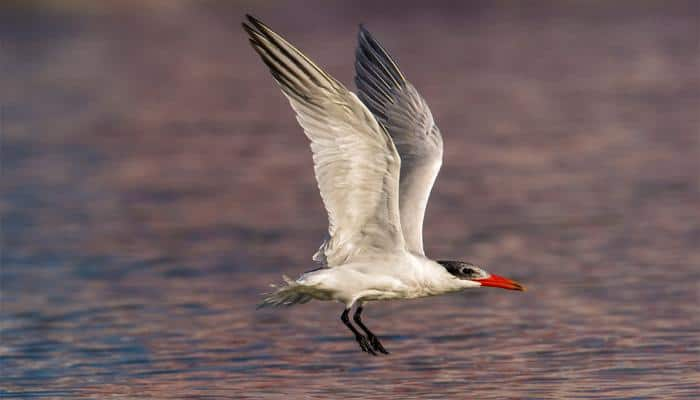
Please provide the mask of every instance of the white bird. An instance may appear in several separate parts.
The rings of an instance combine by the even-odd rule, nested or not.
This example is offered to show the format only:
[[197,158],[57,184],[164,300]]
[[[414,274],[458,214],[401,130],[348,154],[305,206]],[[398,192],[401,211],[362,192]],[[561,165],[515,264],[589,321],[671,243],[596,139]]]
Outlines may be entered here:
[[[243,27],[249,35],[250,42],[267,66],[296,113],[297,120],[311,143],[315,174],[329,221],[328,237],[313,257],[322,267],[302,274],[296,281],[284,276],[285,284],[266,296],[260,306],[304,304],[312,299],[337,301],[346,305],[340,319],[353,333],[362,350],[371,354],[388,353],[374,334],[361,321],[363,304],[370,301],[419,298],[486,286],[517,290],[525,290],[519,283],[490,273],[473,264],[459,261],[434,261],[426,257],[423,250],[422,229],[424,214],[430,192],[442,163],[443,141],[426,102],[405,78],[392,58],[364,27],[360,26],[359,41],[355,62],[358,97],[329,75],[283,38],[254,17],[248,15]],[[353,318],[364,334],[351,324],[348,315],[354,305],[358,305]]]

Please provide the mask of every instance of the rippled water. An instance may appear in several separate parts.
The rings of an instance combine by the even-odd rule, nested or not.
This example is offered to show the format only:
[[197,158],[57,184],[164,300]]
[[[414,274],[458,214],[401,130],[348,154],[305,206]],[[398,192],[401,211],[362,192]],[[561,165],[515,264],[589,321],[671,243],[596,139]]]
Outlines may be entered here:
[[[451,11],[437,3],[320,3],[312,7],[219,3],[113,3],[110,9],[83,3],[42,2],[34,6],[2,5],[0,58],[10,61],[2,78],[2,248],[0,330],[0,397],[7,398],[423,398],[624,398],[695,399],[700,397],[700,156],[698,14],[693,2],[635,3],[566,2],[522,8],[471,2]],[[429,100],[446,142],[445,163],[428,210],[425,239],[429,255],[444,259],[466,259],[526,284],[528,292],[484,290],[406,302],[369,304],[364,319],[393,354],[384,358],[363,355],[339,320],[340,304],[312,303],[295,308],[255,311],[255,306],[268,284],[311,268],[310,258],[323,236],[326,221],[313,179],[308,147],[285,102],[246,43],[238,25],[244,12],[253,12],[284,33],[340,80],[351,83],[355,24],[365,22],[397,57],[404,71]]]

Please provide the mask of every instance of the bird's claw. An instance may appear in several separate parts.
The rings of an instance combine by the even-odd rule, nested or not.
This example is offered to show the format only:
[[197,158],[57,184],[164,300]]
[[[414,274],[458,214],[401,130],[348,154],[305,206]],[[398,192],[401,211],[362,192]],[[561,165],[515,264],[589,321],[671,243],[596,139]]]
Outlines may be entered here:
[[377,354],[373,349],[374,346],[370,343],[366,337],[360,334],[359,334],[355,336],[358,343],[362,351],[370,354],[376,356]]
[[389,354],[389,353],[383,346],[379,340],[376,336],[373,335],[369,337],[369,341],[374,350],[383,354]]

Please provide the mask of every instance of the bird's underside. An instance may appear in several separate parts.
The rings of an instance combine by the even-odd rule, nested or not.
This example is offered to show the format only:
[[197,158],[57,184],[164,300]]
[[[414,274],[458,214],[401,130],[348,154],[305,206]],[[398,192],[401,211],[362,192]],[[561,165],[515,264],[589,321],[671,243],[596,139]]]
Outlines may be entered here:
[[[285,284],[266,296],[260,306],[301,304],[313,299],[338,301],[346,305],[340,319],[352,333],[363,351],[375,355],[388,353],[374,334],[362,323],[363,304],[369,301],[414,298],[446,293],[471,287],[492,286],[522,290],[517,283],[488,273],[469,263],[433,261],[424,256],[422,237],[422,224],[429,195],[442,162],[443,144],[440,132],[425,101],[405,78],[392,58],[367,30],[360,28],[355,65],[358,94],[353,94],[283,38],[257,19],[249,16],[243,25],[252,46],[267,66],[295,112],[297,120],[311,143],[315,175],[329,221],[328,237],[313,257],[322,267],[303,274],[295,281],[285,277]],[[356,327],[350,321],[349,313],[357,305],[353,318]]]

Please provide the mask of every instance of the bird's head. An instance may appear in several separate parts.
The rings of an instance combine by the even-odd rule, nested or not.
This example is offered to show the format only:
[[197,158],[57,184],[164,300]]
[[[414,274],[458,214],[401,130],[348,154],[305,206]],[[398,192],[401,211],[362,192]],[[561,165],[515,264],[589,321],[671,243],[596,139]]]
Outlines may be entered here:
[[456,261],[438,261],[449,273],[459,279],[475,282],[482,286],[496,287],[506,289],[513,290],[524,291],[525,287],[515,281],[490,273],[479,267],[468,262]]

